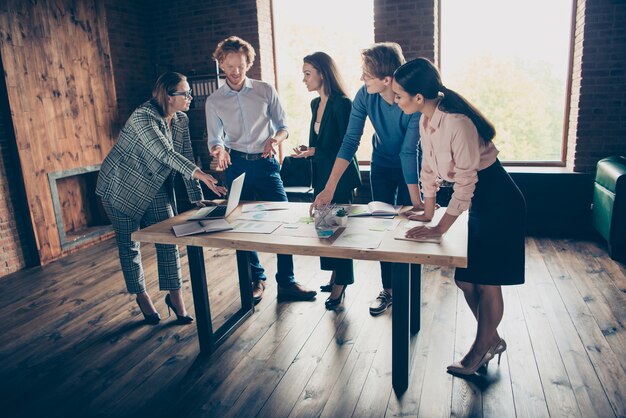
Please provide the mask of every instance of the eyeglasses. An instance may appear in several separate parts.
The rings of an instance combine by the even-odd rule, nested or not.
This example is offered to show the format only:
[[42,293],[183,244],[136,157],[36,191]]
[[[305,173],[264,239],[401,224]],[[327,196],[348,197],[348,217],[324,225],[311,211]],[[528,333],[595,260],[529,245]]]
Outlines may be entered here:
[[186,90],[188,91],[184,91],[171,93],[167,94],[170,96],[184,96],[185,99],[189,99],[192,98],[192,90]]

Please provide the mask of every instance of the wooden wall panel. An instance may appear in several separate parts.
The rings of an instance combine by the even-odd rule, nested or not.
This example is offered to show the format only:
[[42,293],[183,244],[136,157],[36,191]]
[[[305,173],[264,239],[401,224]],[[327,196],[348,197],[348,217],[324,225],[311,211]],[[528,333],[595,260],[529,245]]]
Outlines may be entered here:
[[[114,143],[116,120],[116,99],[103,0],[47,0],[39,1],[5,0],[0,3],[0,52],[4,67],[10,106],[30,210],[41,260],[44,264],[63,255],[58,234],[48,177],[49,173],[100,164]],[[63,215],[75,225],[81,225],[81,213],[68,213]],[[79,204],[67,206],[80,212],[83,207]]]

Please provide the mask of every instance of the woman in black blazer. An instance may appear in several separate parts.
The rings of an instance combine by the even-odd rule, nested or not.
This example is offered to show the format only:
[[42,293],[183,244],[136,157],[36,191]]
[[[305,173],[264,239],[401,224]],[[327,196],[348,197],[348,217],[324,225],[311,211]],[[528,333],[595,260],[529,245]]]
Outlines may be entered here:
[[[294,149],[296,158],[312,158],[312,180],[315,196],[324,189],[330,174],[347,128],[352,105],[351,101],[346,95],[342,80],[334,60],[324,52],[316,52],[303,58],[303,81],[309,91],[318,91],[319,97],[311,101],[312,117],[310,127],[309,145]],[[334,271],[329,284],[321,287],[323,291],[332,291],[325,303],[327,309],[334,309],[342,303],[346,286],[354,282],[353,266],[352,260],[323,257],[320,260],[322,270]],[[354,157],[337,186],[332,203],[347,204],[352,202],[355,188],[362,185],[357,161]]]

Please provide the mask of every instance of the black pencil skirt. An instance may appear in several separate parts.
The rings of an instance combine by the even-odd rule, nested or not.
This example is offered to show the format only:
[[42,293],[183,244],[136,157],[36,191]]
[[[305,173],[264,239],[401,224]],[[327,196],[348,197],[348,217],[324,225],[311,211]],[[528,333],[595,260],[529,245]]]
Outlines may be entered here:
[[455,280],[483,285],[514,285],[524,283],[525,253],[525,231],[526,207],[524,198],[520,190],[498,160],[494,164],[478,172],[478,180],[469,212],[468,237],[468,268],[456,268]]

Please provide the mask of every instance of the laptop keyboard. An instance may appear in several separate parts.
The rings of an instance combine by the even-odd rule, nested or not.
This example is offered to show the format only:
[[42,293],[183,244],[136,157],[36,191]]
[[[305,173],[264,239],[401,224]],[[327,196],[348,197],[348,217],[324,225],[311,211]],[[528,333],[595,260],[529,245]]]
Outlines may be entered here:
[[226,212],[227,207],[222,205],[216,207],[215,208],[213,211],[211,211],[209,216],[212,217],[224,217]]

